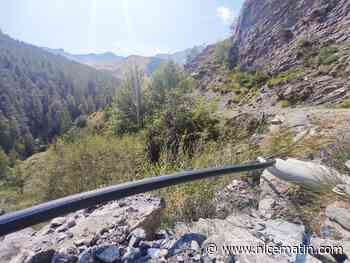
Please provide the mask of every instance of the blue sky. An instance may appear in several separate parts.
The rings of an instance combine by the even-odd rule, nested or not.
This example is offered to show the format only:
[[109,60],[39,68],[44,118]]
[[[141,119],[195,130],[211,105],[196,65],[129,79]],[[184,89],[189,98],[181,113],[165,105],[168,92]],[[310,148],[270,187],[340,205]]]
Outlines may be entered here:
[[0,12],[0,29],[13,37],[35,45],[53,48],[62,48],[71,53],[80,53],[112,51],[119,55],[128,55],[132,54],[149,55],[178,51],[198,44],[211,43],[221,40],[228,36],[230,31],[229,26],[232,21],[238,14],[244,0],[12,0],[2,1]]

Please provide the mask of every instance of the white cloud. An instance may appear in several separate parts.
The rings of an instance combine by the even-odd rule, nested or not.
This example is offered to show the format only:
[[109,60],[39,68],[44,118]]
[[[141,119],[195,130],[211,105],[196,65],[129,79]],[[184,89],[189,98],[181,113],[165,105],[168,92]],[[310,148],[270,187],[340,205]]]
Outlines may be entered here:
[[229,25],[234,22],[235,16],[232,10],[226,7],[222,6],[217,8],[217,16],[221,18],[225,24]]

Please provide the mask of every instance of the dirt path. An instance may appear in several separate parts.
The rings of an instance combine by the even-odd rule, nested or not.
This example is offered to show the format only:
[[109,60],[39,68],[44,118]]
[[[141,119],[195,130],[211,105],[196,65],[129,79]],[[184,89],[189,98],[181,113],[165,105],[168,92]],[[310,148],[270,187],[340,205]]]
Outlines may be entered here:
[[264,113],[271,120],[276,119],[282,122],[277,126],[292,127],[298,127],[300,131],[311,128],[332,135],[339,136],[349,134],[350,136],[350,109],[336,109],[321,107],[299,107],[291,108],[269,107],[263,109],[259,109],[246,107],[245,108],[225,110],[220,113],[223,118],[231,118],[239,114],[246,113],[260,114]]

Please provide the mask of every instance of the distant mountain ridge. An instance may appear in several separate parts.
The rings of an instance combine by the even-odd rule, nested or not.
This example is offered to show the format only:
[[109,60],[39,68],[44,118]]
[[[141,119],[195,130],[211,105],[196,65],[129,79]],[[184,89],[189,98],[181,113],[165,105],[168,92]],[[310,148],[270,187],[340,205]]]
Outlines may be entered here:
[[150,57],[137,55],[132,55],[125,57],[119,56],[112,52],[107,52],[98,54],[94,53],[84,54],[72,54],[67,52],[63,49],[52,49],[43,47],[44,50],[56,55],[62,56],[70,60],[93,67],[99,70],[107,71],[113,74],[116,78],[121,78],[125,71],[131,64],[135,64],[143,70],[146,74],[150,76],[163,62],[171,60],[180,65],[184,65],[188,59],[192,59],[200,53],[206,47],[203,45],[195,46],[195,47],[180,51],[170,54],[159,54]]
[[171,60],[178,64],[183,65],[185,65],[188,61],[192,59],[202,52],[206,47],[206,45],[201,45],[190,48],[184,50],[169,54],[164,53],[155,55],[155,57],[157,57],[166,60]]
[[62,56],[66,58],[80,63],[87,64],[97,62],[109,62],[109,63],[122,60],[126,57],[118,56],[112,52],[106,52],[98,54],[94,53],[82,54],[72,54],[68,52],[67,52],[63,49],[54,49],[43,47],[44,50],[54,54]]

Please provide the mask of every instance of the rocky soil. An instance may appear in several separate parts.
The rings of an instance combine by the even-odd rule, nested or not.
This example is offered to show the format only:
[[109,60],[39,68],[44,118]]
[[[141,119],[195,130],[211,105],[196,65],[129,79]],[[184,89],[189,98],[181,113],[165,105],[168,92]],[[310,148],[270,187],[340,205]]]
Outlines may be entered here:
[[[235,180],[224,189],[217,193],[214,203],[217,211],[217,218],[203,219],[189,224],[177,223],[174,229],[160,229],[161,215],[165,204],[161,199],[143,194],[73,213],[53,220],[39,230],[29,228],[14,234],[7,235],[0,243],[0,262],[23,263],[96,263],[131,262],[278,262],[345,262],[350,255],[350,204],[340,200],[333,202],[325,203],[318,216],[319,230],[312,232],[309,223],[298,216],[296,199],[289,193],[295,188],[266,170],[254,180],[248,179]],[[224,249],[225,245],[250,246],[279,246],[288,245],[292,246],[311,245],[316,248],[326,245],[343,245],[343,254],[300,254],[286,253],[278,255],[240,253],[236,251],[229,253]]]

